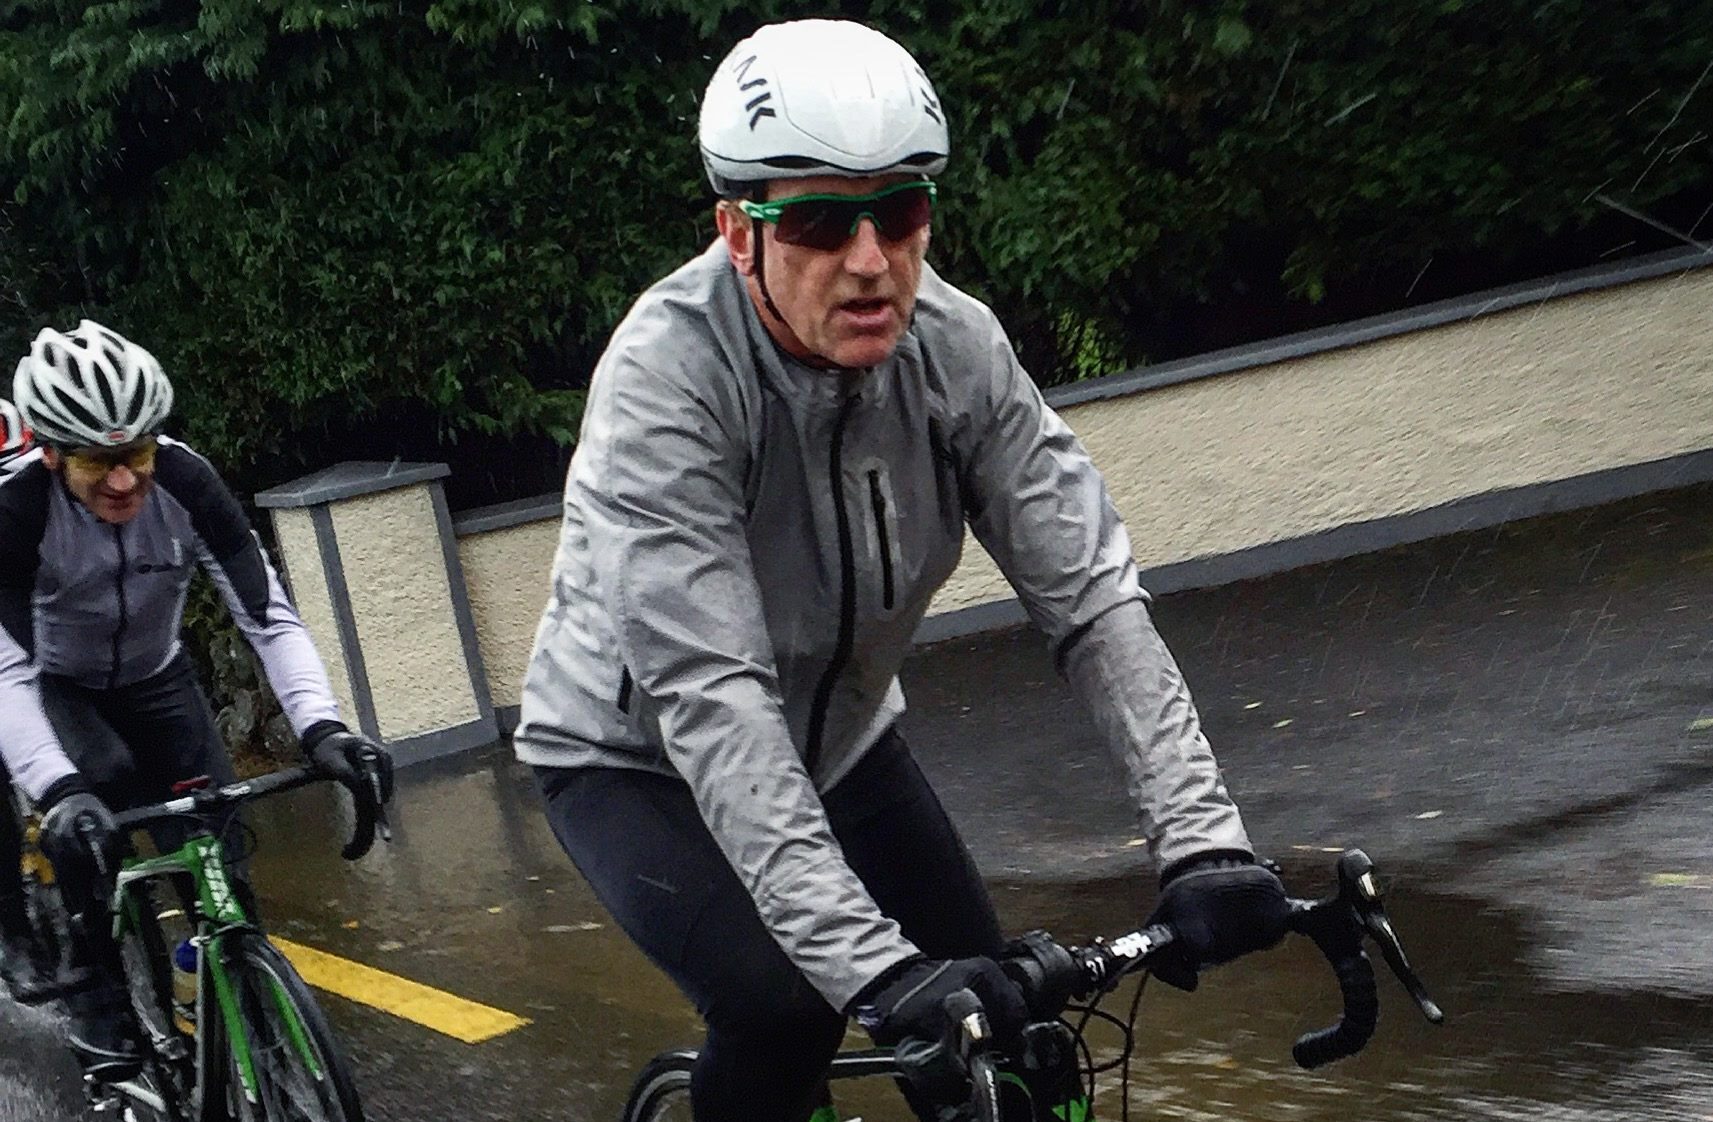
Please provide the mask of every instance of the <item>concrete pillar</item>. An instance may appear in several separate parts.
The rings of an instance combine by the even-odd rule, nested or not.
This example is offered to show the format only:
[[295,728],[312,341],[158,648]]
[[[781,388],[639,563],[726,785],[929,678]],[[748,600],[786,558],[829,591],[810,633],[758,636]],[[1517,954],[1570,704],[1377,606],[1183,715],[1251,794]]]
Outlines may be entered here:
[[255,496],[258,506],[271,512],[287,579],[295,603],[324,658],[347,722],[389,746],[401,765],[484,745],[499,737],[441,478],[451,473],[445,464],[344,463]]

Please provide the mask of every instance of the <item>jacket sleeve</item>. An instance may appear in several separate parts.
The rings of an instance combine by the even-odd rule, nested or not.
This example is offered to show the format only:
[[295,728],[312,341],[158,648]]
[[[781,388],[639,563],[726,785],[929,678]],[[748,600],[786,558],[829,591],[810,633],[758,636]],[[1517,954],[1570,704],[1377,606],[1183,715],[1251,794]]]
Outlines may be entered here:
[[1224,785],[1181,671],[1150,620],[1145,603],[1130,599],[1102,614],[1068,644],[1061,662],[1067,679],[1105,740],[1119,749],[1127,765],[1130,792],[1139,810],[1143,836],[1157,868],[1163,870],[1195,854],[1216,850],[1254,853],[1239,814]]
[[986,368],[967,418],[963,481],[972,529],[1016,590],[1031,619],[1049,638],[1054,656],[1106,740],[1124,762],[1151,853],[1161,869],[1186,856],[1215,849],[1251,850],[1238,811],[1228,796],[1177,665],[1152,625],[1126,530],[1101,475],[1078,439],[1046,402],[1019,363],[1002,330],[989,312],[990,345],[978,364]]
[[33,597],[38,551],[45,523],[47,472],[39,467],[29,474],[20,472],[0,484],[0,558],[0,757],[15,783],[34,801],[56,781],[78,771],[62,748],[43,710],[33,658]]
[[218,590],[233,619],[260,660],[265,674],[297,736],[319,720],[340,720],[325,666],[251,527],[238,500],[205,459],[177,442],[163,447],[161,474],[177,499],[188,509],[197,538],[198,560]]
[[685,372],[658,372],[611,351],[594,377],[580,444],[573,458],[567,500],[582,510],[596,579],[610,591],[620,653],[644,697],[672,765],[689,784],[704,821],[756,904],[761,919],[789,957],[830,1004],[842,1009],[866,983],[916,950],[880,910],[844,859],[789,731],[747,540],[744,482],[749,453],[741,409],[729,385],[701,386]]

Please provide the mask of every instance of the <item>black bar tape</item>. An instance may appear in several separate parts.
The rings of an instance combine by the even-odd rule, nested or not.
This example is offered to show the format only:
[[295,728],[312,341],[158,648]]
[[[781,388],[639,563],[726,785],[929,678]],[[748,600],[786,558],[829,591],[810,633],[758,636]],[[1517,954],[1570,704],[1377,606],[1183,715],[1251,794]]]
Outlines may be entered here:
[[1371,962],[1360,949],[1355,955],[1342,958],[1333,963],[1343,998],[1344,1012],[1338,1023],[1329,1028],[1305,1034],[1293,1045],[1292,1056],[1301,1068],[1312,1069],[1355,1054],[1371,1039],[1378,1021],[1378,1001],[1376,981]]

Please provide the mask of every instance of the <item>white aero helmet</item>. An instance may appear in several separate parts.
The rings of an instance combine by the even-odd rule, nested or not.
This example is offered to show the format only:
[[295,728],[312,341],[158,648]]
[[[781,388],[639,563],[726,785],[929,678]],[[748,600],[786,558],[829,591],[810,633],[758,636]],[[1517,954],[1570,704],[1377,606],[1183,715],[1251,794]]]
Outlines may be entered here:
[[29,450],[32,444],[32,431],[25,423],[17,407],[8,401],[0,399],[0,466]]
[[172,410],[173,387],[154,357],[146,350],[87,318],[68,333],[43,328],[34,341],[29,354],[18,363],[13,390],[15,402],[40,442],[70,446],[121,446],[156,431]]
[[707,176],[721,197],[739,196],[759,181],[827,175],[865,177],[896,172],[936,175],[945,167],[949,152],[949,135],[940,103],[925,72],[902,46],[877,30],[850,21],[804,20],[765,25],[731,50],[711,79],[700,109],[699,140]]

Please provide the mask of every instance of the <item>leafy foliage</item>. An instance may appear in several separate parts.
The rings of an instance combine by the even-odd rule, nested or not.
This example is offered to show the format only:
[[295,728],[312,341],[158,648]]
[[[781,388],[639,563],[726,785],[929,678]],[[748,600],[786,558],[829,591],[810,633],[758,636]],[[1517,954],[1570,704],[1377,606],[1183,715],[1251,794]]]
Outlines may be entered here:
[[903,39],[931,71],[953,116],[955,150],[933,254],[942,272],[994,303],[1036,374],[1048,382],[1442,294],[1659,236],[1610,208],[1613,202],[1689,229],[1710,201],[1713,0],[1385,0],[833,0],[538,0],[0,0],[0,340],[18,354],[37,326],[88,314],[111,320],[158,352],[178,380],[184,433],[249,490],[336,459],[435,455],[483,462],[496,492],[539,490],[573,436],[588,368],[634,294],[713,236],[692,137],[697,99],[717,59],[741,35],[767,19],[834,13],[867,20]]
[[298,761],[297,741],[256,656],[230,618],[212,582],[200,574],[193,579],[187,595],[183,625],[189,652],[207,693],[218,730],[241,777],[265,772]]

